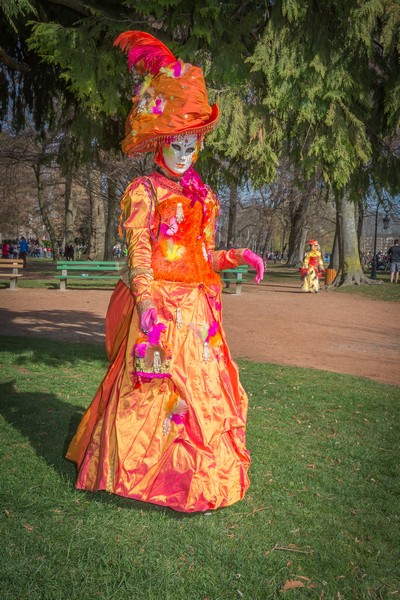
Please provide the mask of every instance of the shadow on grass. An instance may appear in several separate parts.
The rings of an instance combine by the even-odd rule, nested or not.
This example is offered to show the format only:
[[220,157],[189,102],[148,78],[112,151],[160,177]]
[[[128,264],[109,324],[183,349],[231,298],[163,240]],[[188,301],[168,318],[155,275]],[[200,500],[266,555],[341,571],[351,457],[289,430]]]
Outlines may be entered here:
[[[82,408],[60,401],[55,394],[18,392],[15,386],[15,380],[0,384],[0,413],[8,423],[26,438],[37,455],[42,458],[53,468],[64,476],[72,488],[76,479],[76,466],[66,459],[65,455],[72,438],[75,433],[84,412]],[[104,491],[96,492],[81,492],[90,501],[99,502],[126,509],[142,510],[146,512],[153,511],[164,511],[172,518],[179,518],[181,514],[167,508],[117,496]]]
[[15,381],[8,381],[0,384],[0,413],[8,423],[29,440],[31,446],[39,457],[43,458],[51,466],[59,472],[64,474],[72,484],[75,479],[75,467],[64,458],[67,449],[83,414],[83,408],[59,401],[55,394],[37,392],[17,392]]
[[278,285],[280,286],[275,285],[274,287],[285,288],[283,289],[273,289],[272,291],[273,293],[296,294],[301,294],[303,293],[301,289],[299,288],[294,289],[293,286],[286,286]]
[[[83,408],[60,400],[56,394],[38,391],[18,392],[16,380],[8,380],[0,384],[0,413],[8,423],[28,440],[35,453],[66,479],[72,488],[76,480],[76,466],[65,458],[68,447],[76,431],[84,412]],[[43,350],[44,340],[25,340],[21,338],[9,338],[1,336],[2,347],[9,340],[11,349],[22,354],[13,364],[20,366],[28,366],[34,362],[55,366],[64,363],[71,364],[71,359],[82,361],[86,358],[92,361],[104,357],[104,350],[93,346],[78,346],[74,344],[58,344],[58,351],[54,352],[54,342],[49,344],[48,352]],[[104,491],[96,492],[87,492],[80,492],[90,501],[99,502],[121,508],[147,512],[154,511],[163,512],[172,519],[191,518],[195,513],[180,513],[168,508],[121,497]],[[22,355],[28,350],[31,355]]]
[[[0,315],[0,328],[4,331],[12,331],[15,336],[52,337],[52,335],[58,339],[63,339],[63,334],[71,340],[71,333],[76,337],[76,341],[84,341],[92,343],[100,343],[104,344],[105,336],[105,320],[103,316],[97,316],[91,313],[73,309],[63,310],[42,310],[38,307],[32,306],[27,314],[22,314],[17,310],[2,308]],[[73,302],[73,298],[71,298],[71,305]]]

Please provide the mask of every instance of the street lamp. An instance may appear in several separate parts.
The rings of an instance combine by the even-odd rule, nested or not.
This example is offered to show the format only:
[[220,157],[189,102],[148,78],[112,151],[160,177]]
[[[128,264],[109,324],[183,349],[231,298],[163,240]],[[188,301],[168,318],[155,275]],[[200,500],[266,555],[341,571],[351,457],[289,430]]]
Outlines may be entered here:
[[389,226],[390,221],[390,217],[388,215],[388,211],[389,210],[385,209],[386,213],[384,217],[383,218],[383,224],[384,230],[387,230]]

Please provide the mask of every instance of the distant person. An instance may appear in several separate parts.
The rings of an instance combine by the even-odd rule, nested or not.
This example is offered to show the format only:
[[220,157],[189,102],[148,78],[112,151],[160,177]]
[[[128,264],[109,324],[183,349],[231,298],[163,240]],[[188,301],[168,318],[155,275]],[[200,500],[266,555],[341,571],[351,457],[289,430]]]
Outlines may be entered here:
[[10,251],[10,247],[9,245],[5,240],[2,246],[2,256],[4,259],[8,259],[9,257]]
[[395,239],[393,245],[388,249],[387,253],[389,257],[390,263],[390,282],[393,283],[393,282],[398,283],[399,278],[400,264],[400,250],[399,239]]
[[74,248],[72,244],[66,244],[64,254],[65,258],[67,261],[71,261],[74,260]]
[[23,236],[22,235],[19,245],[19,258],[23,260],[23,264],[25,268],[26,266],[26,258],[29,252],[29,247],[25,237]]
[[318,241],[314,240],[309,240],[309,250],[306,254],[304,259],[303,266],[299,269],[302,277],[303,283],[301,288],[303,292],[318,293],[320,288],[319,280],[325,270],[323,266],[323,261]]

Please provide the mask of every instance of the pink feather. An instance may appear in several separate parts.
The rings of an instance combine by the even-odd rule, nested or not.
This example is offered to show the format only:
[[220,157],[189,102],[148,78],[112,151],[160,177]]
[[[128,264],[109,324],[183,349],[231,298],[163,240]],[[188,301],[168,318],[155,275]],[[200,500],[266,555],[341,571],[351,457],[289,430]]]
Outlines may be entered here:
[[206,340],[208,342],[210,338],[217,334],[218,328],[218,323],[215,321],[213,321],[209,328],[208,333]]
[[164,44],[148,33],[140,31],[128,31],[119,35],[114,42],[114,45],[119,46],[128,56],[128,64],[129,70],[134,64],[139,72],[148,72],[154,75],[158,74],[161,67],[166,67],[178,61],[169,49]]

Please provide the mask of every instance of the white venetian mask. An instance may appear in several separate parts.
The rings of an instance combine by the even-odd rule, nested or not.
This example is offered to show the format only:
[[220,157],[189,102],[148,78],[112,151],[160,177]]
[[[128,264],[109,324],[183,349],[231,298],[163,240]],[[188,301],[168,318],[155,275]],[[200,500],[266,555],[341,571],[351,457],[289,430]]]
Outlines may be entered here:
[[163,144],[161,149],[165,164],[172,173],[179,175],[184,174],[191,166],[197,158],[198,150],[198,139],[196,135],[183,135],[172,139],[171,143]]

